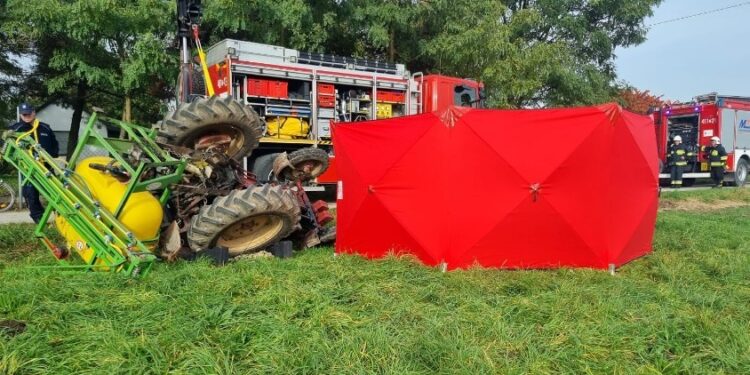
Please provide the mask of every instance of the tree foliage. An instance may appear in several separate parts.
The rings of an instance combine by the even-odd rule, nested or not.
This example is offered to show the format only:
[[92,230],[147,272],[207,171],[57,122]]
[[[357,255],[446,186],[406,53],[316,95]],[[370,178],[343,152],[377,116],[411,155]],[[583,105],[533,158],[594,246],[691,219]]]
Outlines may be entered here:
[[646,114],[654,108],[663,106],[665,103],[661,96],[657,96],[653,94],[648,90],[640,90],[636,88],[628,86],[625,86],[618,91],[617,100],[623,107],[635,113]]
[[333,26],[338,6],[336,1],[332,0],[323,1],[319,0],[308,1],[302,0],[257,0],[253,1],[241,0],[210,0],[204,2],[204,29],[208,30],[213,42],[226,38],[233,38],[283,46],[313,51],[323,51],[328,37],[327,31]]
[[43,52],[38,56],[39,73],[44,75],[44,84],[49,94],[69,93],[71,88],[83,83],[96,95],[113,95],[121,98],[155,93],[152,86],[161,84],[164,80],[173,81],[176,73],[172,66],[176,64],[176,57],[166,51],[171,39],[173,3],[161,0],[76,0],[72,1],[40,0],[31,2],[23,0],[8,0],[8,13],[12,21],[6,22],[6,29],[14,29],[17,40],[29,40],[34,50]]
[[444,73],[480,79],[487,84],[490,103],[500,107],[517,107],[547,105],[572,105],[596,103],[608,100],[615,95],[613,83],[616,77],[613,65],[615,48],[634,45],[644,41],[646,30],[642,22],[662,0],[635,0],[626,2],[613,0],[519,0],[515,1],[467,0],[435,0],[425,10],[426,18],[438,24],[436,35],[422,44],[422,52],[432,60],[430,65]]
[[[309,51],[387,60],[406,64],[410,70],[472,78],[485,82],[490,104],[496,107],[524,107],[590,104],[613,100],[617,95],[614,49],[644,42],[647,30],[642,22],[662,0],[248,0],[204,0],[203,37],[206,46],[228,37]],[[0,45],[0,89],[4,73],[19,74],[11,58],[14,53],[26,53],[36,62],[32,74],[21,79],[44,87],[43,97],[79,98],[82,88],[87,100],[116,113],[120,111],[124,97],[132,98],[136,117],[144,121],[155,119],[163,101],[169,95],[179,69],[176,49],[170,48],[175,34],[175,4],[173,0],[0,0],[0,29],[8,43]]]
[[23,46],[17,43],[13,43],[9,41],[9,33],[1,27],[10,20],[8,14],[6,0],[0,0],[0,40],[4,41],[0,43],[0,124],[4,124],[12,121],[15,117],[15,103],[19,101],[20,87],[20,82],[22,81],[23,71],[20,65],[19,58],[24,51]]

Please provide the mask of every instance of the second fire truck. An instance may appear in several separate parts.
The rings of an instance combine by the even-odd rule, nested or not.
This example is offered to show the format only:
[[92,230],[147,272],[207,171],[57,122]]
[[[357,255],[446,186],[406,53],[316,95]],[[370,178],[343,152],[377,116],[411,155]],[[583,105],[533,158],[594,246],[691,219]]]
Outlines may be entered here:
[[662,167],[660,179],[669,180],[669,168],[667,164],[667,156],[670,145],[674,137],[679,135],[693,156],[689,160],[683,177],[686,184],[692,184],[697,178],[710,178],[710,164],[701,149],[710,146],[712,137],[719,137],[728,154],[726,180],[742,187],[747,181],[750,168],[750,97],[731,96],[712,93],[695,97],[693,102],[668,105],[658,109],[653,114],[654,118],[659,156]]

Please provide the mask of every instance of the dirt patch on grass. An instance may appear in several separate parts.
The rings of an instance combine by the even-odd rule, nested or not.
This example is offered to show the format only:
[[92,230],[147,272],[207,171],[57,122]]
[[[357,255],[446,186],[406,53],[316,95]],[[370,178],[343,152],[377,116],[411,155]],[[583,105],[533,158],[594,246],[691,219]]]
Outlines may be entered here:
[[700,212],[713,211],[731,208],[750,206],[750,202],[730,200],[719,200],[708,202],[695,198],[689,198],[684,200],[661,200],[659,203],[659,211],[667,211],[671,210],[682,211],[696,211]]

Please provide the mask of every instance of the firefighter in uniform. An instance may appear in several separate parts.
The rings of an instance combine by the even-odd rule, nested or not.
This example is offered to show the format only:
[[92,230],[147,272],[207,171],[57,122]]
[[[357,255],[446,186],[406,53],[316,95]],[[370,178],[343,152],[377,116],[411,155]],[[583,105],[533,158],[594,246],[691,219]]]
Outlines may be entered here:
[[[9,129],[18,133],[23,133],[33,131],[30,136],[34,137],[35,141],[40,144],[43,149],[53,157],[58,157],[59,149],[59,145],[51,128],[48,124],[41,122],[37,119],[34,107],[27,103],[22,103],[18,108],[22,120],[12,125]],[[22,194],[28,205],[31,217],[35,223],[39,222],[44,212],[44,208],[40,200],[39,193],[34,186],[29,183],[22,187]]]
[[723,186],[724,173],[725,171],[727,160],[727,154],[725,148],[721,145],[719,137],[715,136],[711,138],[711,146],[705,149],[705,157],[708,159],[710,167],[711,177],[714,183],[714,188],[719,188]]
[[682,137],[678,135],[673,138],[673,143],[670,148],[669,153],[669,163],[671,174],[671,187],[678,188],[682,187],[683,181],[682,176],[684,169],[687,165],[687,148],[682,143]]

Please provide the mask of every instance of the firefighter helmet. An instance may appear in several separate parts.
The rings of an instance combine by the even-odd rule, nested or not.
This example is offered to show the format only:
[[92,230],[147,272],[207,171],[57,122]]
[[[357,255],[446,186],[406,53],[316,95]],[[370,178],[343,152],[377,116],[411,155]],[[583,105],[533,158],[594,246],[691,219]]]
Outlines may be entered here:
[[674,137],[673,140],[675,142],[680,141],[678,142],[682,142],[682,137],[678,135]]

